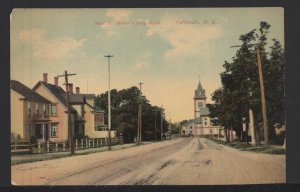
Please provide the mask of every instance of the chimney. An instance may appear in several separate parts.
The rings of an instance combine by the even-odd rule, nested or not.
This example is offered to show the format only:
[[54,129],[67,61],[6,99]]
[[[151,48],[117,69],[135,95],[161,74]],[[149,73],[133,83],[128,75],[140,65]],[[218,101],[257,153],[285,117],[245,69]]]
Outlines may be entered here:
[[54,77],[54,83],[57,87],[58,85],[58,77]]
[[76,94],[80,94],[80,88],[78,87],[76,87]]
[[69,83],[69,88],[68,89],[70,93],[73,93],[73,83]]
[[47,82],[48,73],[43,73],[43,80],[46,84]]

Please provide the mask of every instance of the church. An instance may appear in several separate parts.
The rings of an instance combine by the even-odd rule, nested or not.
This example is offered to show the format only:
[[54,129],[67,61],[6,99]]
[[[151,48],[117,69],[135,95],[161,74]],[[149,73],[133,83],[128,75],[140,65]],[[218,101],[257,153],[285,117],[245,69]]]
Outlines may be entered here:
[[[202,85],[200,79],[196,90],[195,91],[193,100],[194,102],[194,118],[193,120],[188,122],[190,124],[182,126],[181,135],[186,135],[186,133],[192,133],[193,136],[202,137],[210,137],[215,136],[219,137],[222,132],[222,128],[219,126],[215,126],[211,124],[210,112],[206,102],[207,96],[206,98],[205,90]],[[188,126],[191,130],[186,130],[187,128]]]

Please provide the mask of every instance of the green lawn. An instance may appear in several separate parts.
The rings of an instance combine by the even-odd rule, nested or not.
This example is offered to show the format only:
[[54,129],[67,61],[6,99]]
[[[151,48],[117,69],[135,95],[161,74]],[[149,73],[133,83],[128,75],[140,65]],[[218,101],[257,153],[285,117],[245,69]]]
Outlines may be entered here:
[[250,144],[248,145],[247,143],[243,142],[233,141],[235,142],[228,143],[224,141],[219,140],[211,138],[209,138],[210,140],[215,142],[219,144],[221,144],[234,148],[238,149],[242,151],[248,151],[260,153],[271,154],[285,154],[285,149],[279,146],[268,146],[264,145],[258,146],[253,146]]

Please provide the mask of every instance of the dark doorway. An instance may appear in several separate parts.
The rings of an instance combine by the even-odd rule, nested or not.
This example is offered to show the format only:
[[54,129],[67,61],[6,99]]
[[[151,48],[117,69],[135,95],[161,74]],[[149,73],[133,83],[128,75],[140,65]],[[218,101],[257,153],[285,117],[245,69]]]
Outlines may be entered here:
[[49,128],[48,124],[44,124],[45,128],[45,141],[49,141]]
[[43,129],[42,124],[35,124],[35,135],[36,139],[43,139]]

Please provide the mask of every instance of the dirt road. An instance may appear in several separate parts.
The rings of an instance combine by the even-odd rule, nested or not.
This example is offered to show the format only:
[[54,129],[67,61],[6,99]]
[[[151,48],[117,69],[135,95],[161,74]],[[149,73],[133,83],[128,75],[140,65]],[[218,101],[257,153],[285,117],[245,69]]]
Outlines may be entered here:
[[220,145],[206,139],[190,138],[181,138],[173,140],[149,144],[120,150],[104,152],[86,155],[18,165],[12,167],[12,181],[19,185],[120,185],[166,185],[173,185],[232,184],[276,183],[285,183],[286,174],[285,167],[285,155],[269,155],[240,151]]

